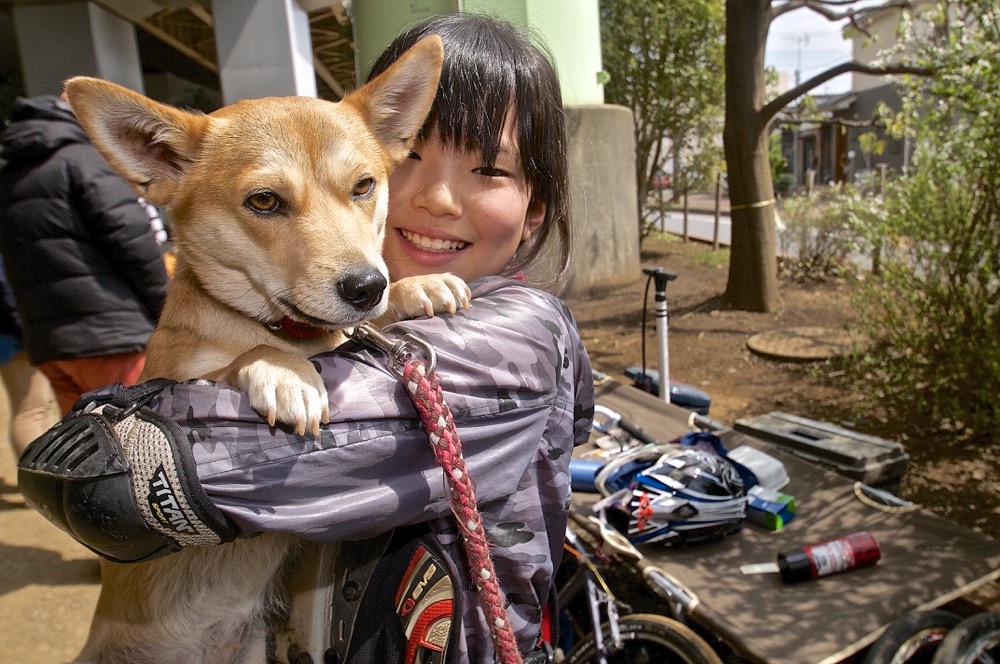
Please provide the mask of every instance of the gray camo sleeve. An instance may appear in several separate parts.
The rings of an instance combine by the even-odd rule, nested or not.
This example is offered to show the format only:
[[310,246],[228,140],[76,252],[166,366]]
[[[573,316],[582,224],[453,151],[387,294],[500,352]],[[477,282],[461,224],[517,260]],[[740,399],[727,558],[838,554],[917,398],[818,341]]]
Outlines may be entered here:
[[[240,391],[204,381],[184,382],[162,393],[149,405],[180,424],[192,446],[200,480],[207,495],[246,535],[263,531],[281,531],[320,541],[360,538],[419,521],[430,521],[450,515],[442,472],[435,462],[413,405],[381,355],[351,344],[313,359],[329,390],[331,419],[318,438],[300,437],[285,429],[268,427],[250,408]],[[476,484],[478,498],[489,522],[491,502],[498,512],[524,509],[541,513],[565,511],[569,498],[568,460],[573,445],[586,440],[592,415],[593,389],[589,363],[570,313],[559,299],[517,281],[489,279],[474,283],[474,303],[468,312],[409,321],[398,326],[431,342],[438,354],[438,371],[447,402],[454,414],[468,468]],[[547,485],[526,490],[527,477]]]

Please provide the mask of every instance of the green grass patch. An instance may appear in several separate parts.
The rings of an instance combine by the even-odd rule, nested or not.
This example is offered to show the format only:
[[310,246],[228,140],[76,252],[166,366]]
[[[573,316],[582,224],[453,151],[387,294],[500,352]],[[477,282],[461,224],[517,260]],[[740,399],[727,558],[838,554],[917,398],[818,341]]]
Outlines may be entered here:
[[730,251],[728,247],[721,247],[718,251],[711,248],[696,251],[693,254],[693,259],[696,263],[718,268],[728,265],[730,258]]
[[681,241],[681,237],[669,232],[664,232],[651,228],[648,232],[647,238],[648,237],[657,241],[667,243],[675,243]]

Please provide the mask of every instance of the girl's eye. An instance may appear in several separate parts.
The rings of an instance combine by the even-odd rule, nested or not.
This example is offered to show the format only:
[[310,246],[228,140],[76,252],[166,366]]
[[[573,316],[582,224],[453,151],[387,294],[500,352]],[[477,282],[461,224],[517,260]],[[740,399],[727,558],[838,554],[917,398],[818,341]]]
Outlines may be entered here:
[[367,195],[375,189],[375,182],[374,178],[369,176],[361,179],[355,184],[352,192],[354,196],[359,197]]
[[250,194],[245,200],[245,205],[257,213],[266,214],[271,214],[280,209],[281,205],[280,198],[273,192],[265,190]]
[[508,175],[507,171],[494,167],[483,166],[473,170],[474,173],[488,177],[503,177]]
[[408,159],[420,160],[421,159],[420,155],[416,152],[414,151],[410,151],[407,156]]

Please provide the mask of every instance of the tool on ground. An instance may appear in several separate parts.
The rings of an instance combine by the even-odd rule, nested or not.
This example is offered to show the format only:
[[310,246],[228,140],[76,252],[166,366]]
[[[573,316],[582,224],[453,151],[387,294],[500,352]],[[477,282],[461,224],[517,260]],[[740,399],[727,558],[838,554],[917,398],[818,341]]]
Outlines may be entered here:
[[844,537],[778,554],[777,563],[759,563],[744,565],[739,568],[743,574],[780,573],[785,583],[797,583],[848,571],[875,564],[879,560],[881,555],[878,543],[869,531],[861,531]]
[[[649,286],[651,282],[655,284],[655,323],[658,345],[658,366],[661,379],[659,393],[660,398],[666,403],[670,403],[669,362],[669,352],[667,339],[668,317],[666,290],[668,282],[676,279],[677,275],[667,271],[660,267],[643,269],[643,273],[648,276],[646,289],[647,299]],[[646,299],[644,297],[643,315],[642,357],[643,361],[642,374],[637,380],[642,382],[640,386],[649,391],[650,378],[647,374],[645,363],[645,329]]]

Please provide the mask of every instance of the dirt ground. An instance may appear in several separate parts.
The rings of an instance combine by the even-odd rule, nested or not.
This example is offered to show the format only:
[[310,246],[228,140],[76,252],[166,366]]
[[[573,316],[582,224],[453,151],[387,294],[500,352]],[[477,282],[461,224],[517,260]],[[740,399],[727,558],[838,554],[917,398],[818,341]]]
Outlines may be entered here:
[[13,455],[7,436],[8,408],[5,394],[0,399],[0,502],[0,650],[3,661],[53,664],[70,661],[79,651],[85,641],[90,618],[99,590],[99,566],[96,557],[24,504],[16,488],[16,473]]
[[[801,326],[839,327],[852,316],[845,283],[781,284],[782,306],[778,313],[760,314],[722,310],[717,302],[727,280],[727,265],[715,262],[710,246],[652,239],[644,244],[643,263],[649,267],[660,266],[679,275],[668,287],[670,367],[673,378],[703,390],[712,397],[711,418],[724,423],[777,410],[834,423],[906,443],[911,460],[900,494],[969,528],[995,536],[1000,530],[1000,447],[996,443],[973,445],[953,439],[933,425],[913,426],[920,416],[906,417],[907,423],[886,416],[867,394],[847,388],[839,379],[843,372],[837,361],[801,363],[776,361],[756,355],[747,348],[747,339],[757,332]],[[98,589],[99,572],[96,558],[24,505],[16,489],[13,457],[6,439],[6,412],[0,412],[0,572],[0,641],[5,661],[44,664],[68,661],[82,646]],[[645,278],[585,299],[570,301],[596,368],[624,382],[624,368],[641,364],[641,324]],[[656,368],[656,340],[652,323],[653,300],[650,292],[646,342],[647,366]],[[973,598],[997,610],[997,587],[987,587]]]

